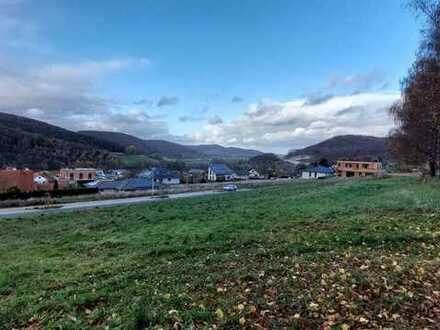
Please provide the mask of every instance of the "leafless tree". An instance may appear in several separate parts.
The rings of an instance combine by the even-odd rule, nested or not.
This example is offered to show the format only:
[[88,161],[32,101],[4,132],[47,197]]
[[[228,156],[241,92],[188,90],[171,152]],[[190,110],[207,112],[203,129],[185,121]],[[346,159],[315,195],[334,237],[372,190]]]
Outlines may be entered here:
[[413,0],[409,3],[419,16],[423,16],[426,21],[426,27],[422,30],[423,40],[416,61],[409,71],[408,75],[402,82],[402,99],[391,108],[390,112],[398,127],[390,136],[390,143],[391,149],[400,159],[410,163],[428,163],[430,175],[435,176],[439,168],[440,154],[440,0]]
[[419,56],[428,57],[435,57],[440,60],[440,2],[437,0],[410,0],[408,4],[410,8],[414,11],[417,17],[423,19],[424,23],[424,26],[421,31],[423,38],[420,50]]
[[402,100],[394,105],[391,109],[390,112],[398,126],[391,136],[391,144],[392,150],[396,151],[400,158],[405,160],[409,163],[419,163],[428,162],[431,176],[435,176],[438,167],[440,152],[440,64],[437,60],[423,58],[418,60],[402,84]]

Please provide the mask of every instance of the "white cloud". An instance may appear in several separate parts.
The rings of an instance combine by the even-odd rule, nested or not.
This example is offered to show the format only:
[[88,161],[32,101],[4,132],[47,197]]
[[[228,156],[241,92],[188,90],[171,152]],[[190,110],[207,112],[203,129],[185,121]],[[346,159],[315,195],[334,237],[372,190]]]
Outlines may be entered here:
[[336,135],[347,134],[369,134],[377,136],[385,136],[392,127],[393,123],[387,112],[387,108],[400,97],[400,93],[366,93],[354,95],[330,97],[322,102],[311,103],[306,99],[299,99],[286,102],[266,101],[250,105],[248,111],[229,122],[214,125],[209,124],[200,131],[193,134],[192,138],[199,143],[213,143],[271,150],[279,152],[285,152],[290,149],[302,147]]
[[0,59],[0,111],[12,112],[19,114],[23,114],[25,110],[35,108],[42,110],[49,117],[65,116],[74,113],[90,113],[90,111],[105,111],[109,101],[92,94],[94,85],[99,79],[123,70],[133,68],[146,67],[147,59],[122,59],[99,61],[88,61],[76,63],[46,65],[39,67],[21,67],[13,62]]
[[157,104],[158,107],[161,107],[175,105],[179,102],[179,98],[175,96],[162,96],[159,100]]
[[222,118],[220,116],[216,115],[212,117],[211,117],[208,122],[211,125],[216,125],[223,124],[224,122]]
[[30,40],[35,41],[39,31],[38,27],[33,20],[28,17],[28,11],[26,10],[26,6],[29,1],[27,0],[0,0],[0,37],[1,41],[0,46],[0,52],[5,53],[9,47],[15,48],[18,45],[30,45]]
[[149,60],[145,58],[125,58],[121,59],[113,59],[101,61],[85,61],[77,63],[61,64],[53,64],[42,67],[33,73],[37,76],[44,76],[54,81],[59,80],[64,80],[68,79],[72,81],[78,80],[82,82],[85,79],[94,79],[109,74],[132,68],[145,68],[150,64]]
[[89,130],[108,131],[121,132],[143,138],[168,138],[169,136],[168,126],[165,122],[152,119],[146,111],[142,109],[133,108],[131,109],[121,109],[110,111],[103,113],[98,113],[87,115],[79,115],[75,116],[76,127],[72,127],[76,130]]
[[327,84],[328,89],[342,89],[346,91],[359,92],[375,89],[383,89],[387,84],[383,70],[377,68],[363,74],[356,74],[345,76],[335,75],[330,78]]
[[119,72],[134,69],[146,69],[149,64],[148,60],[143,58],[125,58],[99,61],[86,61],[75,63],[66,63],[45,65],[38,67],[20,67],[12,62],[0,61],[0,111],[22,115],[41,120],[73,130],[91,129],[117,131],[134,134],[143,137],[157,137],[168,136],[168,128],[165,122],[150,117],[144,110],[135,108],[128,108],[108,98],[101,97],[93,93],[95,84],[101,80]]
[[25,111],[25,115],[31,117],[38,118],[44,115],[44,111],[40,109],[36,108],[31,108]]

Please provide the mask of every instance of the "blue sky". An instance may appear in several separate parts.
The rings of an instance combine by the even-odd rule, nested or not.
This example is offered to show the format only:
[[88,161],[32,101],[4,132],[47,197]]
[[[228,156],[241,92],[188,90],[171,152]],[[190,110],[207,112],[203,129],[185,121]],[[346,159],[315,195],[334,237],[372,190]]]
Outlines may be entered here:
[[313,143],[337,134],[352,133],[385,135],[393,125],[383,110],[399,98],[399,82],[413,61],[418,46],[420,25],[400,0],[379,1],[325,0],[292,1],[234,0],[213,1],[197,0],[126,1],[0,0],[0,84],[0,110],[37,118],[74,130],[86,129],[117,130],[147,138],[163,138],[186,143],[218,143],[281,152]]

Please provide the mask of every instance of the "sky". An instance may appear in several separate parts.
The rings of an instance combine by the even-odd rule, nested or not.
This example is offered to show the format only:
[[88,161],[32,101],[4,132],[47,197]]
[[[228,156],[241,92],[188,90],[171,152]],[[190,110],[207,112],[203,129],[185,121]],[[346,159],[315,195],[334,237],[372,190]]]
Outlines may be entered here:
[[72,130],[99,130],[123,132],[147,139],[162,139],[189,144],[217,144],[256,149],[269,152],[284,153],[342,134],[362,134],[386,136],[394,125],[386,109],[400,98],[400,83],[414,60],[420,38],[420,24],[402,0],[372,0],[364,1],[342,0],[239,0],[138,0],[116,1],[84,0],[0,0],[0,111],[34,118]]

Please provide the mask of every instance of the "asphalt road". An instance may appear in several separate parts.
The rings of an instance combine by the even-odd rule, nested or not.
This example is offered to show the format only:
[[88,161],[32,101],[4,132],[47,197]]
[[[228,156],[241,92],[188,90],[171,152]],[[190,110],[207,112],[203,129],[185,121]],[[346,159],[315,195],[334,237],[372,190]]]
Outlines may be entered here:
[[30,215],[49,213],[64,212],[97,208],[142,203],[157,202],[163,200],[184,198],[188,198],[218,194],[222,193],[224,192],[212,191],[203,191],[199,192],[193,192],[174,194],[169,194],[167,199],[147,196],[129,198],[102,200],[70,203],[53,205],[51,208],[42,208],[42,206],[36,206],[0,209],[0,218],[18,217]]

